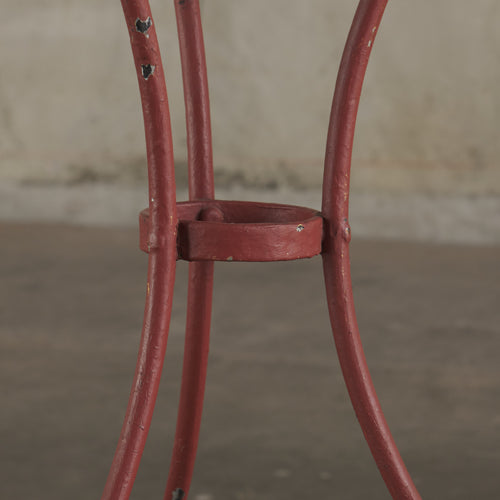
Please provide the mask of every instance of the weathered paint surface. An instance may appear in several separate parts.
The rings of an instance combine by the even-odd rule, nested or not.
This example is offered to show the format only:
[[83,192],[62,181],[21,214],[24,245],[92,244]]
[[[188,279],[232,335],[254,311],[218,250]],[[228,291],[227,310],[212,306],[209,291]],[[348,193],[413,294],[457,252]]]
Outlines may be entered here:
[[175,0],[183,73],[188,141],[189,202],[176,203],[169,115],[162,67],[152,19],[147,0],[122,1],[131,39],[143,105],[148,153],[150,205],[140,216],[141,248],[148,252],[150,261],[145,321],[135,376],[123,430],[102,499],[129,499],[144,447],[156,398],[168,331],[176,257],[191,261],[190,266],[185,349],[181,391],[173,453],[164,499],[182,500],[188,497],[198,443],[203,404],[208,356],[213,277],[213,261],[263,261],[292,260],[322,254],[329,312],[337,350],[346,383],[357,417],[381,474],[394,499],[419,500],[419,495],[406,469],[389,430],[376,395],[363,352],[355,315],[350,273],[349,250],[351,233],[348,218],[350,169],[355,123],[365,71],[387,0],[361,0],[349,35],[340,68],[332,108],[325,162],[322,211],[286,205],[214,200],[214,189],[209,102],[203,39],[198,0]]

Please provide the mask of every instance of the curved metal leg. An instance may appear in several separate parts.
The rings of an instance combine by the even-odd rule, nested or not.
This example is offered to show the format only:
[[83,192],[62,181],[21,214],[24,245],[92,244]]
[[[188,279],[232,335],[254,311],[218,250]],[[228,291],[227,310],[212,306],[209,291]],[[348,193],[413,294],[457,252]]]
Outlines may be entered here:
[[[189,491],[197,451],[203,406],[209,347],[214,263],[210,262],[191,262],[189,269],[189,280],[185,347],[181,390],[173,453],[164,496],[165,500],[186,500]],[[197,0],[186,2],[174,0],[177,22],[181,57],[185,100],[188,146],[189,194],[190,200],[214,199],[214,184],[209,99],[205,55],[199,3]],[[216,210],[207,210],[198,215],[201,220],[216,220],[220,217]]]
[[141,96],[145,127],[148,165],[150,224],[148,243],[149,251],[148,286],[143,327],[137,363],[126,415],[117,447],[102,498],[106,500],[124,500],[129,498],[137,472],[149,429],[156,400],[168,335],[175,275],[177,225],[174,172],[171,131],[166,89],[156,35],[147,0],[121,0],[130,36]]
[[355,314],[350,273],[349,244],[351,237],[348,221],[348,205],[350,166],[356,116],[365,72],[374,39],[386,5],[387,0],[361,0],[357,10],[344,52],[338,76],[329,127],[325,165],[322,212],[325,219],[325,236],[323,254],[323,265],[330,319],[340,363],[351,400],[361,427],[380,472],[393,498],[399,500],[421,499],[402,460],[391,434],[376,395],[366,362],[361,342]]

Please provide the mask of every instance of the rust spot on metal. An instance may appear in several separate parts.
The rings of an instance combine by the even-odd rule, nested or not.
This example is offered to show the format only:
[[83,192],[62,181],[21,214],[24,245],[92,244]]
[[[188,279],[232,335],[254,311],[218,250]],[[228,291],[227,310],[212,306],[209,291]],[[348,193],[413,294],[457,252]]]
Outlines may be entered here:
[[172,494],[172,500],[181,500],[184,498],[185,494],[184,490],[180,488],[178,488],[174,490]]
[[136,31],[137,31],[146,35],[146,36],[150,36],[147,33],[153,23],[151,17],[149,17],[144,21],[139,18],[137,18],[135,23]]
[[141,65],[141,69],[143,78],[146,80],[153,74],[155,70],[155,66],[150,64],[145,64],[147,65]]

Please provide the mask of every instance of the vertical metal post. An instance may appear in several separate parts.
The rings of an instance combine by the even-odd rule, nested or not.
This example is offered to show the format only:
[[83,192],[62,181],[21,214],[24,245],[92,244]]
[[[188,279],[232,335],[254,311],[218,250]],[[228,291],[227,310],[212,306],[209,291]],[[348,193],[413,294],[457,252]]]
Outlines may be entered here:
[[[212,302],[214,262],[190,262],[189,267],[189,276],[185,346],[181,390],[173,452],[164,498],[167,500],[187,498],[193,472],[198,444],[203,406],[208,358]],[[189,197],[192,201],[214,198],[214,184],[209,97],[204,45],[199,0],[174,0],[181,58],[186,117],[188,153]],[[211,219],[212,212],[199,213],[199,219],[206,220]]]

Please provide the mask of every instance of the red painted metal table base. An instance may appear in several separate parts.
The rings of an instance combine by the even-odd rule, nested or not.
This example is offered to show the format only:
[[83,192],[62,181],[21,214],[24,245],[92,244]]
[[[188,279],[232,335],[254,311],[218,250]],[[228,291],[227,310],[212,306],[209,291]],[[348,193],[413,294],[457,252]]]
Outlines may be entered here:
[[365,360],[355,316],[350,273],[349,246],[351,235],[348,222],[350,165],[356,117],[365,71],[387,0],[360,0],[342,57],[333,101],[326,150],[321,213],[307,208],[284,205],[214,200],[211,128],[205,56],[198,0],[174,0],[181,55],[188,139],[189,202],[176,203],[171,129],[166,88],[154,23],[147,0],[121,0],[130,36],[143,107],[148,164],[149,206],[140,216],[140,247],[149,254],[147,294],[142,334],[134,380],[122,430],[102,499],[129,499],[148,433],[156,400],[169,329],[176,259],[190,260],[185,348],[180,400],[172,460],[164,496],[165,500],[187,500],[196,454],[202,413],[207,363],[212,299],[213,261],[264,261],[291,260],[322,255],[329,313],[338,355],[349,394],[362,430],[381,474],[393,499],[421,499],[400,456],[380,407]]

